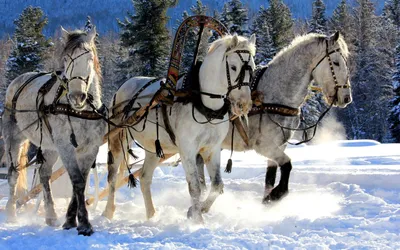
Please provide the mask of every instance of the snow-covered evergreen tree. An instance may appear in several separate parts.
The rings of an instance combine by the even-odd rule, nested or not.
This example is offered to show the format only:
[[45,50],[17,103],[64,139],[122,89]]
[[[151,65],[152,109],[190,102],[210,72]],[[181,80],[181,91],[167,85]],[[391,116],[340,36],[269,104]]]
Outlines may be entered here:
[[396,51],[395,67],[393,75],[393,80],[392,82],[394,90],[394,97],[391,102],[390,104],[391,108],[389,120],[392,137],[395,139],[395,142],[400,143],[400,40],[397,46]]
[[267,19],[269,27],[270,34],[271,34],[274,47],[278,51],[290,43],[294,37],[293,30],[293,22],[292,15],[288,6],[284,4],[282,0],[269,0],[269,6],[267,9]]
[[43,60],[45,59],[47,50],[52,46],[51,40],[47,38],[43,35],[43,28],[47,25],[48,21],[43,12],[39,7],[28,6],[14,22],[15,26],[15,30],[13,38],[14,43],[14,47],[7,61],[6,66],[7,69],[6,76],[9,82],[18,76],[26,72],[43,70]]
[[192,15],[207,15],[208,7],[204,5],[203,4],[201,0],[196,0],[196,4],[190,7],[190,12],[191,10]]
[[385,27],[382,27],[381,18],[375,15],[375,8],[372,0],[356,0],[357,5],[354,10],[355,45],[354,58],[355,70],[352,82],[353,103],[349,109],[346,121],[346,127],[351,129],[347,131],[350,138],[365,138],[374,139],[380,141],[385,141],[389,140],[390,136],[389,126],[387,118],[389,114],[389,103],[392,98],[391,79],[391,54],[387,53],[392,45],[387,40],[387,31]]
[[167,10],[176,4],[177,0],[132,0],[135,9],[134,14],[129,13],[125,20],[118,22],[121,29],[120,37],[121,41],[121,45],[129,49],[131,65],[137,64],[139,62],[143,63],[142,71],[137,73],[146,76],[161,76],[166,73],[170,46],[170,41],[169,32],[166,26],[169,19],[167,16]]
[[240,0],[231,0],[225,4],[224,7],[222,14],[222,23],[227,27],[231,34],[237,33],[239,35],[247,36],[248,34],[248,28],[247,23],[249,19],[248,18],[248,11],[246,7],[242,4]]
[[349,7],[347,3],[347,0],[341,0],[340,4],[337,7],[334,11],[330,20],[329,24],[329,28],[331,32],[338,31],[343,35],[345,39],[349,38],[351,31],[352,18],[350,12]]
[[327,20],[325,16],[326,8],[325,3],[321,0],[315,0],[312,5],[312,17],[310,23],[310,32],[325,34],[327,30]]
[[257,39],[256,40],[257,54],[255,58],[256,65],[262,64],[260,65],[266,65],[270,61],[271,61],[276,52],[273,42],[268,22],[267,14],[268,16],[267,10],[262,6],[261,6],[250,28],[250,32],[253,34],[256,34]]
[[388,0],[385,2],[385,6],[383,12],[390,20],[392,20],[395,25],[400,29],[400,0]]
[[[196,48],[199,29],[198,28],[194,28],[190,30],[189,30],[185,40],[185,45],[180,67],[181,72],[188,72],[193,63],[195,50]],[[208,10],[207,6],[203,5],[202,1],[201,0],[197,0],[195,5],[194,5],[190,7],[191,15],[206,15]],[[182,22],[187,18],[190,16],[188,12],[184,10],[181,20],[178,20],[178,24],[176,28],[177,29]]]

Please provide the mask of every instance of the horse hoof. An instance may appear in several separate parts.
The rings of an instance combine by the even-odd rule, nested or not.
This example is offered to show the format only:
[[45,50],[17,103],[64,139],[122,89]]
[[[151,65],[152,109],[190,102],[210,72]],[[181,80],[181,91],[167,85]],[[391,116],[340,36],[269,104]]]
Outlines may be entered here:
[[108,220],[112,220],[113,219],[113,215],[115,215],[111,212],[107,212],[105,210],[102,214],[102,216],[108,219]]
[[65,230],[69,230],[69,229],[77,227],[77,225],[76,220],[72,220],[74,221],[67,221],[63,224],[62,228]]
[[194,223],[199,224],[204,224],[203,218],[201,214],[202,213],[196,213],[193,211],[193,207],[190,207],[188,210],[187,214],[187,218],[192,220]]
[[57,219],[58,218],[46,218],[45,221],[48,226],[53,227],[58,227],[60,223],[59,222]]
[[187,212],[187,218],[190,219],[193,217],[193,210],[192,212],[193,208],[191,207],[190,207]]
[[16,223],[17,221],[17,217],[15,216],[7,216],[6,222],[9,223]]
[[77,227],[78,235],[89,236],[93,234],[94,232],[92,227],[89,223],[88,225],[79,225],[81,226]]
[[272,190],[268,195],[264,197],[262,203],[265,204],[270,204],[272,203],[280,200],[288,194],[288,190],[281,190],[277,188],[276,188]]

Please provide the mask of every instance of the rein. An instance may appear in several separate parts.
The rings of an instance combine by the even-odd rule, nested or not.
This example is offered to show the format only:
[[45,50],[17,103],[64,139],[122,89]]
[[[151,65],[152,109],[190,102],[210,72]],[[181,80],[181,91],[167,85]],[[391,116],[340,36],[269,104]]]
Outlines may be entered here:
[[[276,121],[272,118],[271,114],[275,114],[283,116],[299,116],[301,113],[300,108],[294,108],[279,104],[264,103],[262,102],[258,105],[253,105],[253,109],[249,112],[249,116],[260,114],[259,127],[259,131],[261,131],[261,127],[262,115],[266,113],[271,122],[272,122],[280,128],[285,142],[292,145],[299,145],[311,141],[315,136],[318,124],[319,124],[325,115],[329,112],[337,98],[337,93],[340,88],[351,88],[346,79],[345,85],[340,85],[337,80],[332,61],[330,55],[338,52],[343,58],[347,66],[347,61],[341,52],[339,48],[331,51],[329,51],[328,40],[326,40],[326,46],[325,55],[316,65],[313,69],[312,72],[328,57],[328,60],[331,72],[335,85],[335,94],[334,99],[326,110],[322,112],[316,123],[305,128],[296,128],[286,127],[282,125]],[[292,131],[303,131],[303,136],[304,140],[297,143],[293,143],[289,142],[285,134],[285,130]],[[255,72],[255,76],[254,80],[251,85],[252,91],[256,91],[261,77],[264,73],[268,67],[263,67]],[[313,129],[312,135],[309,139],[307,131],[307,130]]]

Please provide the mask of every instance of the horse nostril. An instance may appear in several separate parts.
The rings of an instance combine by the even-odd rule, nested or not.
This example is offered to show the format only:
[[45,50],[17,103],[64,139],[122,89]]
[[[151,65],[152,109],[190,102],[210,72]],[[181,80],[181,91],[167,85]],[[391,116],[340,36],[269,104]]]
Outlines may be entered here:
[[344,99],[344,103],[349,103],[350,101],[350,97],[348,96],[347,95]]
[[84,93],[80,95],[81,100],[80,98],[81,102],[83,102],[85,99],[86,101],[87,95]]

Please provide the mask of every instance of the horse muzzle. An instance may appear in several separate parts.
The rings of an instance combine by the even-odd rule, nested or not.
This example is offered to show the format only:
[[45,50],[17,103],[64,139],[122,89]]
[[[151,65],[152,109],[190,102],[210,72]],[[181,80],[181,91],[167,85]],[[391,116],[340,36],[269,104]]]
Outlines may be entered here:
[[68,97],[71,107],[75,109],[76,110],[81,110],[85,107],[87,96],[87,94],[82,92],[76,92],[68,95]]

